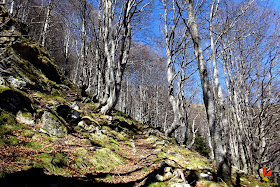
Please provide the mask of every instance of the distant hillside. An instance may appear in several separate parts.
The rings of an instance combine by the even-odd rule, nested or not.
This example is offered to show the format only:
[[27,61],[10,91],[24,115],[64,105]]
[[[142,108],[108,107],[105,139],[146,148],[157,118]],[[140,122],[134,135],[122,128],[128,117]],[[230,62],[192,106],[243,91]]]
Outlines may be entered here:
[[[115,111],[110,115],[102,115],[97,107],[96,103],[91,102],[88,97],[82,97],[80,88],[61,75],[56,66],[54,61],[47,52],[40,45],[25,37],[28,33],[28,28],[16,19],[10,17],[4,9],[0,8],[0,91],[0,186],[74,186],[137,186],[227,186],[223,182],[215,183],[215,176],[216,168],[211,161],[195,152],[189,150],[184,146],[179,146],[174,139],[165,137],[161,132],[134,120],[121,112]],[[233,170],[232,180],[235,186],[262,186],[262,184],[252,177],[244,175],[241,171]]]

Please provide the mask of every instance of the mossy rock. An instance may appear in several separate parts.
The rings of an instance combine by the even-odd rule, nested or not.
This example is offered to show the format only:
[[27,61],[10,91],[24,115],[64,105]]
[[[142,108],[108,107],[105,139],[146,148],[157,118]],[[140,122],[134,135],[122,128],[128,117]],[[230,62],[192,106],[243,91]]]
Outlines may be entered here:
[[118,166],[124,163],[124,158],[123,158],[109,149],[107,148],[101,148],[103,149],[98,149],[90,159],[91,163],[95,165],[96,169],[97,170],[105,172],[113,172],[116,166]]
[[0,110],[0,135],[11,134],[12,132],[22,130],[27,129],[27,127],[17,122],[16,119],[15,115],[9,112],[5,112],[7,111]]
[[32,119],[33,117],[31,113],[29,112],[22,112],[21,110],[17,112],[16,116],[16,120],[20,123],[28,125],[34,125],[35,123],[33,119]]
[[119,152],[122,150],[120,147],[119,143],[115,140],[111,139],[109,140],[109,144],[106,145],[106,147],[113,151],[118,153]]
[[0,93],[4,92],[5,91],[10,90],[10,88],[6,86],[0,85]]
[[65,122],[64,121],[54,114],[50,112],[45,111],[43,115],[42,114],[42,119],[43,129],[51,136],[57,136],[59,138],[65,138],[67,135],[67,129],[65,125],[64,126]]
[[167,185],[163,182],[155,182],[157,183],[153,183],[148,186],[149,187],[167,187]]
[[13,43],[12,48],[15,50],[20,54],[22,58],[28,61],[33,64],[36,68],[41,70],[46,76],[48,79],[53,81],[57,83],[62,83],[61,78],[61,74],[58,70],[55,64],[53,59],[51,59],[47,52],[37,43],[23,42],[22,43],[18,42],[14,44]]
[[8,141],[9,145],[14,146],[15,146],[19,145],[20,141],[16,136],[9,135],[8,137]]
[[104,147],[106,144],[106,140],[108,140],[108,137],[106,135],[102,135],[101,137],[98,136],[93,133],[92,133],[88,134],[89,141],[90,140],[91,140],[93,145],[100,146],[100,147]]
[[39,143],[35,142],[27,142],[25,145],[26,148],[31,148],[36,150],[40,150],[42,147],[43,146]]
[[36,133],[32,130],[24,130],[21,132],[21,136],[32,138],[32,136]]
[[88,150],[82,147],[79,147],[75,149],[76,151],[76,155],[79,156],[87,157],[88,155]]

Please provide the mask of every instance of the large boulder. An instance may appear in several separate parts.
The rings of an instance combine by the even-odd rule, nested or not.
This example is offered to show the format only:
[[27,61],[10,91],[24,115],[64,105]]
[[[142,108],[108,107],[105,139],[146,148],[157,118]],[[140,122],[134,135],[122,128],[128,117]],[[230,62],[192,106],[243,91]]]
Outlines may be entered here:
[[77,125],[80,120],[81,116],[80,118],[80,113],[77,111],[73,109],[67,105],[59,105],[56,109],[57,114],[62,117],[65,121],[71,125]]
[[51,136],[55,136],[59,138],[65,138],[67,135],[67,129],[62,119],[61,119],[53,113],[49,111],[45,111],[43,114],[41,119],[42,123],[42,130],[47,133],[47,134]]
[[32,108],[30,99],[24,96],[19,92],[12,90],[7,87],[0,86],[0,108],[10,112],[13,112],[15,115],[19,110],[23,109],[27,109],[29,112],[33,113],[33,108]]

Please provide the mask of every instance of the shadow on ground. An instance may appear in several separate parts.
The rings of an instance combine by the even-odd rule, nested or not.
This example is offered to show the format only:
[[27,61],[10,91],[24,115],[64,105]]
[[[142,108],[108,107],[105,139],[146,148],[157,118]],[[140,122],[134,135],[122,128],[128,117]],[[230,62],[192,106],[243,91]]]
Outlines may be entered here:
[[111,184],[100,182],[96,182],[95,177],[101,177],[97,175],[88,178],[66,177],[61,176],[49,175],[45,174],[42,168],[33,168],[26,171],[22,171],[7,175],[3,178],[0,179],[0,186],[3,187],[77,187],[100,186],[104,187],[109,186],[133,186],[133,183]]

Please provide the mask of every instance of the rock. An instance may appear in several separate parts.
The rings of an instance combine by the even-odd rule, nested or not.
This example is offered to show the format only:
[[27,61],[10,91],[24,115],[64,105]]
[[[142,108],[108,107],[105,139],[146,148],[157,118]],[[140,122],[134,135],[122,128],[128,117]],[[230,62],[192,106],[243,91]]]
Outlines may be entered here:
[[166,141],[165,143],[165,140],[164,140],[160,142],[156,142],[153,146],[155,147],[159,145],[165,145]]
[[162,152],[162,149],[158,148],[160,149],[156,149],[155,148],[154,153],[156,153]]
[[165,167],[164,170],[165,173],[171,172],[172,168],[170,167]]
[[74,110],[72,113],[71,118],[76,119],[80,118],[80,113],[78,111]]
[[169,171],[167,172],[163,175],[164,181],[167,180],[171,179],[173,176],[173,174]]
[[[183,161],[184,163],[188,165],[189,164],[191,163],[187,161]],[[190,169],[189,168],[189,170],[190,170]]]
[[174,184],[173,184],[169,187],[191,187],[191,185],[186,183],[176,183]]
[[43,129],[44,130],[46,131],[48,135],[53,136],[57,136],[59,138],[65,138],[67,135],[67,129],[65,125],[63,124],[62,120],[57,117],[57,116],[50,112],[47,111],[46,110],[42,116],[41,121],[42,121]]
[[97,126],[95,129],[95,135],[98,137],[100,137],[104,134],[106,134],[106,130],[100,130]]
[[89,125],[93,123],[94,121],[91,117],[87,116],[83,116],[82,119],[87,125]]
[[167,154],[172,155],[176,155],[176,153],[172,151],[168,150]]
[[22,109],[26,109],[30,112],[33,113],[33,108],[32,108],[30,99],[24,96],[20,93],[12,90],[7,90],[0,93],[0,108],[4,109],[15,114],[20,110]]
[[67,105],[59,105],[56,109],[57,114],[62,117],[62,118],[66,120],[66,122],[69,122],[70,121],[70,117],[69,119],[71,112],[71,108]]
[[135,144],[133,140],[131,139],[130,138],[131,145],[133,149],[132,151],[135,153],[136,151]]
[[9,78],[7,80],[11,86],[15,88],[22,89],[24,87],[26,87],[27,83],[24,81],[22,79],[11,76],[9,76]]
[[78,101],[74,101],[72,105],[71,106],[72,109],[76,110],[80,110],[79,103]]
[[80,113],[78,111],[74,110],[70,107],[67,105],[59,105],[56,110],[57,114],[63,118],[66,122],[72,125],[77,125],[80,120]]
[[16,117],[17,122],[28,125],[34,125],[35,123],[33,119],[32,118],[32,114],[28,112],[22,112],[21,110],[17,112]]
[[85,129],[87,125],[84,121],[80,121],[77,126],[81,127],[81,128]]
[[200,173],[200,178],[203,178],[207,180],[210,180],[210,176],[208,174],[204,173]]
[[164,177],[161,175],[158,174],[155,176],[156,180],[161,182],[164,181]]

